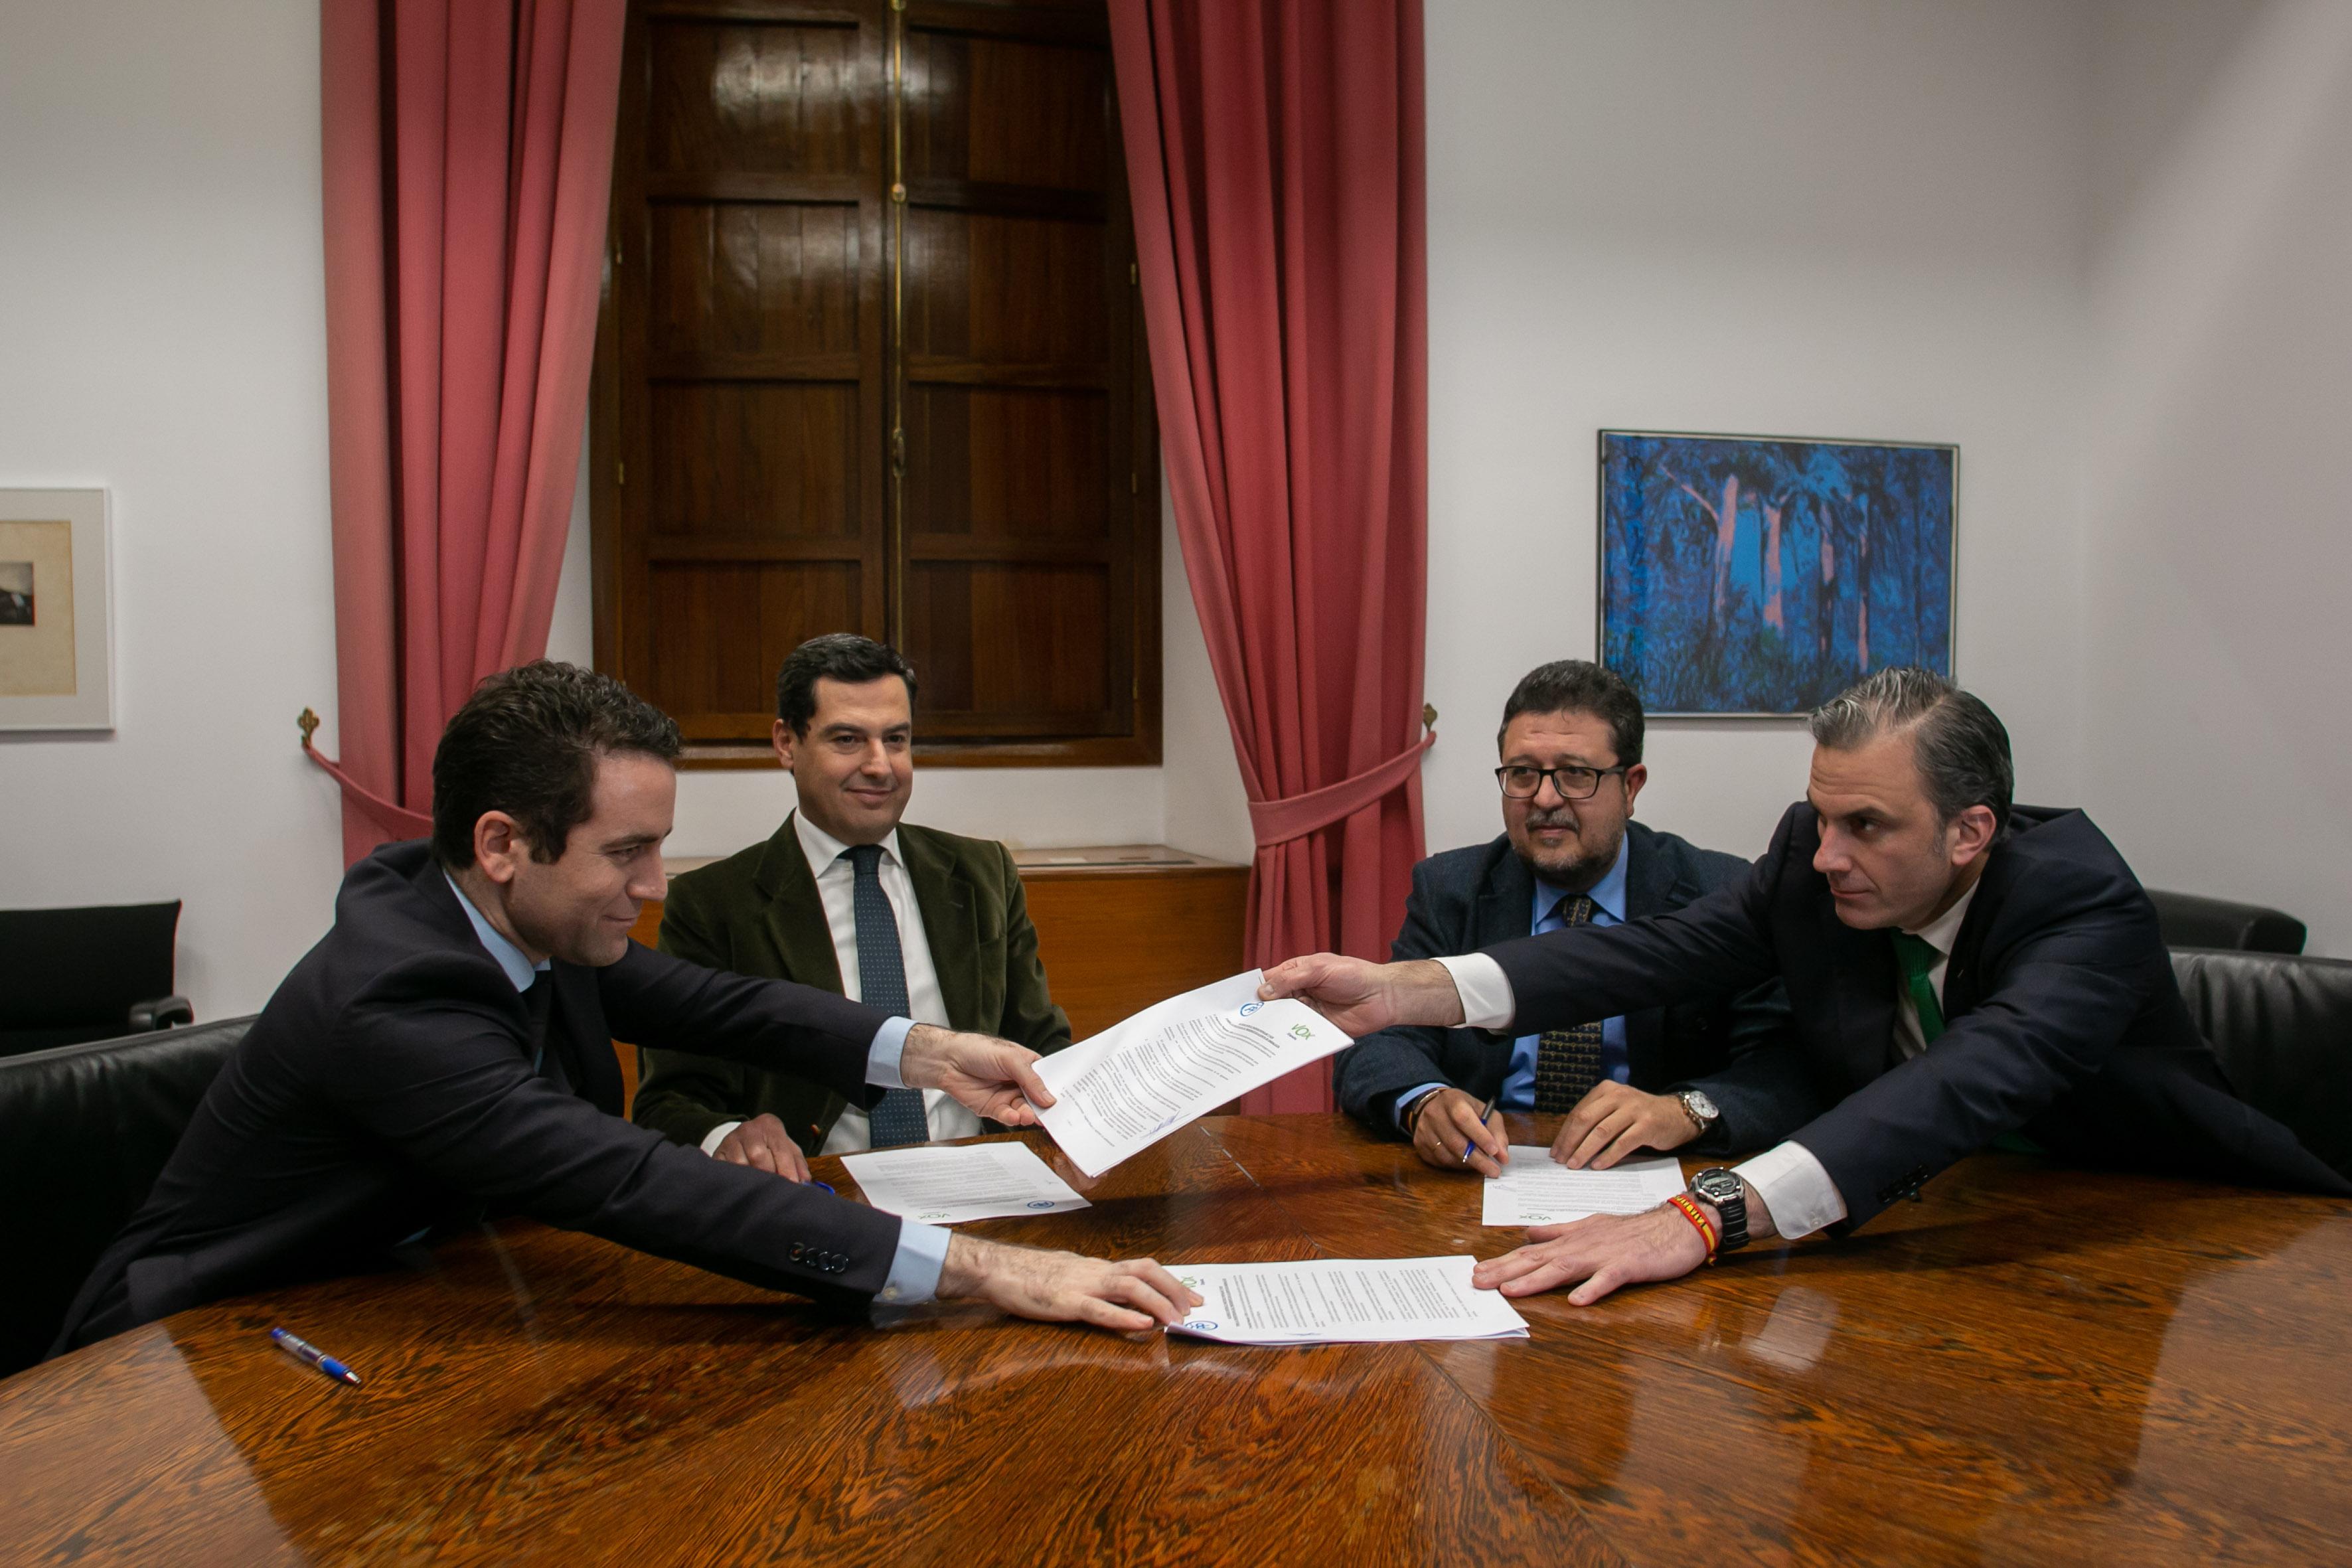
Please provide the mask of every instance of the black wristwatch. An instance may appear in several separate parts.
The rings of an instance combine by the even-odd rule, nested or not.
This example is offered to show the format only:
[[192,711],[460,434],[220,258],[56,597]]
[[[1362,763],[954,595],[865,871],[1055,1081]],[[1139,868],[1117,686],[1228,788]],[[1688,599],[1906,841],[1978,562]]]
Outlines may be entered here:
[[1702,1170],[1691,1179],[1689,1190],[1692,1195],[1714,1206],[1721,1218],[1721,1234],[1717,1247],[1718,1253],[1727,1253],[1746,1245],[1748,1240],[1744,1183],[1729,1169],[1718,1166]]

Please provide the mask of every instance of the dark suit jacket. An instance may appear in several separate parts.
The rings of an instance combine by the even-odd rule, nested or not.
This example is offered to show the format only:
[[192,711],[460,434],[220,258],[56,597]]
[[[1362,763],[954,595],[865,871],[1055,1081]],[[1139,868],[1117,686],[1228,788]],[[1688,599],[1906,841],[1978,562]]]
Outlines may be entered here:
[[[1017,869],[1003,845],[901,824],[898,842],[920,914],[949,1020],[957,1028],[1001,1036],[1044,1054],[1063,1048],[1072,1040],[1067,1018],[1050,998]],[[661,951],[695,963],[745,974],[786,979],[839,994],[843,983],[822,900],[791,816],[769,840],[672,881],[659,935]],[[714,1126],[766,1112],[775,1114],[806,1153],[815,1153],[847,1101],[835,1087],[790,1071],[684,1051],[647,1048],[640,1051],[641,1080],[632,1114],[640,1124],[697,1147]]]
[[214,1082],[146,1202],[100,1261],[68,1315],[58,1351],[205,1301],[287,1279],[369,1266],[419,1229],[497,1207],[778,1289],[845,1301],[878,1291],[895,1258],[898,1218],[682,1148],[619,1117],[622,1086],[611,1037],[694,1043],[757,1061],[791,1060],[845,1093],[879,1097],[863,1085],[868,1048],[886,1015],[811,988],[715,973],[635,945],[604,969],[557,963],[534,984],[555,986],[546,1040],[577,1089],[566,1093],[532,1068],[526,1003],[480,942],[424,841],[385,845],[351,868],[338,896],[334,928],[291,971]]
[[[1432,856],[1416,866],[1402,927],[1392,946],[1392,962],[1467,952],[1529,932],[1535,876],[1503,835],[1489,843]],[[1376,1131],[1394,1137],[1393,1101],[1400,1093],[1420,1085],[1443,1081],[1484,1100],[1496,1093],[1508,1072],[1511,1041],[1478,1030],[1412,1026],[1369,1034],[1337,1057],[1334,1087],[1344,1109]],[[1788,1025],[1788,1005],[1777,982],[1767,982],[1732,1003],[1708,996],[1631,1010],[1624,1018],[1630,1079],[1633,1086],[1654,1093],[1721,1069],[1732,1053],[1779,1037]],[[1632,920],[1673,910],[1746,875],[1748,863],[1635,822],[1628,824],[1626,916]]]
[[1793,1009],[1794,1033],[1784,1044],[1746,1055],[1702,1085],[1722,1110],[1727,1142],[1749,1149],[1792,1138],[1822,1162],[1857,1226],[1961,1157],[2018,1130],[2055,1154],[2246,1183],[2352,1192],[2284,1127],[2235,1099],[2184,1007],[2149,899],[2116,849],[2082,812],[2020,807],[1990,853],[1946,969],[1943,1036],[1923,1056],[1902,1061],[1894,1043],[1897,969],[1888,932],[1847,928],[1811,861],[1820,839],[1815,812],[1801,802],[1787,812],[1767,852],[1745,878],[1677,911],[1612,929],[1581,929],[1504,943],[1490,950],[1514,987],[1517,1029],[1551,1027],[1780,975]]

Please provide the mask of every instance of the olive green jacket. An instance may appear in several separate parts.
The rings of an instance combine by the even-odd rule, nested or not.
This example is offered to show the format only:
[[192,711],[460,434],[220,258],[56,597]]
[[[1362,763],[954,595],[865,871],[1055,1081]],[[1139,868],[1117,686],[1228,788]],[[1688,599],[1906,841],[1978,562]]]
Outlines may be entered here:
[[[1010,854],[1002,844],[901,824],[898,841],[921,916],[949,1020],[958,1028],[998,1035],[1046,1054],[1072,1040],[1067,1018],[1051,1000],[1023,889]],[[659,950],[698,964],[754,976],[788,979],[840,994],[842,981],[822,900],[791,816],[769,840],[671,881],[658,940]],[[846,1103],[840,1094],[796,1076],[680,1051],[643,1048],[633,1119],[678,1142],[697,1147],[718,1124],[772,1112],[807,1153],[815,1153]]]

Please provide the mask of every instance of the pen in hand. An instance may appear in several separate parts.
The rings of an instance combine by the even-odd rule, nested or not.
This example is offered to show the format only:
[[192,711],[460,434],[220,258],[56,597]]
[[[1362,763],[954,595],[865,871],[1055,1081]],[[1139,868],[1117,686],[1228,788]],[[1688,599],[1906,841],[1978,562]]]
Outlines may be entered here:
[[[1479,1125],[1483,1128],[1492,1116],[1499,1101],[1499,1092],[1486,1101],[1479,1115]],[[1475,1150],[1475,1140],[1466,1141],[1460,1163],[1466,1164]]]
[[278,1326],[270,1330],[270,1337],[275,1344],[328,1376],[354,1386],[361,1384],[361,1378],[341,1363]]

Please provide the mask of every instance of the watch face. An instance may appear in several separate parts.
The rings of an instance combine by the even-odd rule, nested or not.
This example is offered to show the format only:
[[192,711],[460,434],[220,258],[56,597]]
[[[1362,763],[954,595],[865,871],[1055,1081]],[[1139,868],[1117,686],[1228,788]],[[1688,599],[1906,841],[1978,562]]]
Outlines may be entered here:
[[1720,1205],[1724,1200],[1739,1197],[1743,1190],[1738,1178],[1727,1170],[1718,1168],[1702,1172],[1693,1179],[1691,1185],[1694,1192],[1711,1202]]
[[1718,1118],[1719,1112],[1713,1101],[1703,1090],[1692,1089],[1685,1092],[1685,1102],[1694,1113],[1703,1120],[1711,1121]]

